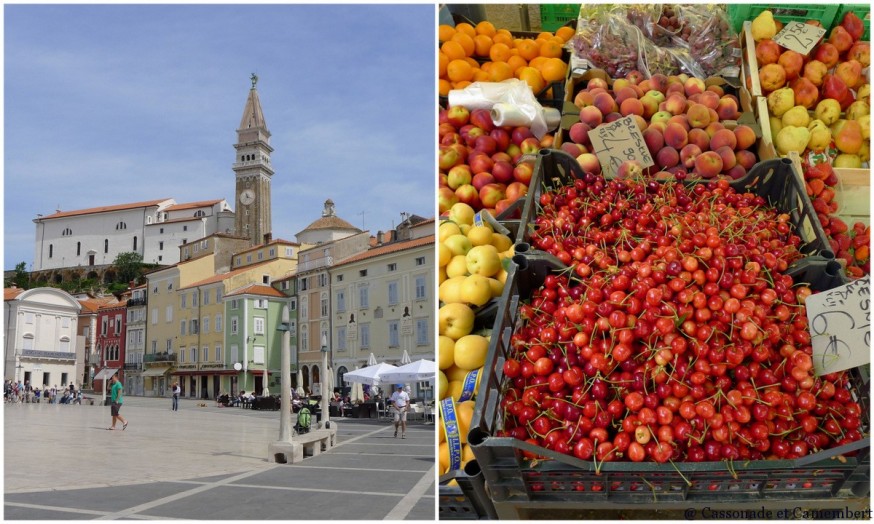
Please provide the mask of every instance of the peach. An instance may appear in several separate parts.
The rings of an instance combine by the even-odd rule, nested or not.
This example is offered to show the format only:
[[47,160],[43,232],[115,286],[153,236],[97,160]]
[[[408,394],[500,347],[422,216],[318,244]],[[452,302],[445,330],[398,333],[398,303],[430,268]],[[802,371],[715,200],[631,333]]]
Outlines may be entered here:
[[575,143],[585,145],[589,143],[589,138],[588,133],[592,128],[587,124],[583,122],[577,122],[572,125],[568,131],[569,138]]
[[708,111],[710,118],[709,118],[711,122],[718,122],[719,120],[719,116],[715,109],[708,108]]
[[704,178],[712,178],[719,174],[722,170],[723,166],[722,160],[719,154],[713,151],[708,151],[697,156],[694,163],[694,169],[696,173]]
[[628,79],[624,78],[620,78],[613,81],[612,89],[614,93],[618,93],[622,89],[627,87],[631,85],[631,83]]
[[781,53],[781,48],[777,43],[770,39],[764,39],[757,44],[755,50],[756,57],[759,67],[763,67],[765,65],[778,63]]
[[587,89],[601,88],[605,90],[609,89],[609,85],[605,79],[595,77],[589,80],[587,85]]
[[632,84],[637,85],[645,79],[644,75],[640,71],[634,70],[626,74],[626,79],[628,79]]
[[580,155],[576,157],[578,163],[585,173],[589,173],[596,174],[596,175],[601,173],[601,167],[600,163],[597,158],[597,156],[591,153],[586,153]]
[[674,166],[679,163],[679,154],[675,148],[668,146],[666,146],[659,150],[655,157],[656,164],[666,169]]
[[722,161],[722,171],[726,171],[732,168],[737,164],[737,160],[735,155],[735,151],[730,147],[726,146],[722,146],[714,150],[720,157]]
[[688,133],[688,143],[697,145],[702,151],[710,148],[710,142],[711,138],[705,130],[697,128],[691,129]]
[[670,119],[674,115],[670,112],[666,111],[658,111],[657,113],[653,114],[650,120],[651,125],[658,123],[662,123],[666,124]]
[[811,55],[813,59],[817,60],[825,64],[827,69],[830,69],[837,64],[839,57],[839,53],[836,47],[830,43],[822,43],[813,50]]
[[665,75],[661,74],[656,74],[651,76],[649,80],[650,88],[661,92],[665,94],[668,86],[668,79]]
[[638,98],[636,91],[630,87],[624,87],[617,90],[614,83],[614,88],[615,102],[620,105],[624,100],[633,98],[634,99]]
[[817,87],[821,85],[825,76],[828,72],[828,67],[823,62],[814,59],[807,62],[804,66],[802,76],[810,81],[813,85]]
[[710,142],[710,150],[715,151],[722,147],[729,147],[733,152],[737,145],[737,140],[733,131],[726,129],[721,129],[712,136]]
[[672,94],[666,98],[665,103],[665,110],[669,112],[674,115],[685,113],[687,100],[684,97]]
[[688,120],[685,114],[675,115],[670,118],[667,123],[675,123],[680,125],[688,132],[691,128],[688,122]]
[[707,107],[702,104],[697,104],[693,103],[686,111],[686,116],[691,127],[696,128],[703,128],[710,124],[711,120],[711,116]]
[[576,157],[584,153],[588,152],[587,148],[584,145],[572,142],[563,142],[560,147],[561,150],[569,154],[574,157]]
[[603,122],[603,114],[596,106],[592,105],[581,108],[580,113],[580,121],[586,124],[592,129],[602,124]]
[[700,103],[711,109],[717,110],[720,100],[720,96],[712,91],[706,91],[700,94]]
[[458,187],[455,191],[456,200],[467,204],[474,208],[481,207],[481,199],[478,190],[469,184]]
[[605,116],[605,123],[610,123],[620,119],[623,118],[623,115],[617,111],[615,111],[610,113]]
[[794,80],[790,83],[790,87],[793,91],[795,95],[795,104],[811,109],[816,105],[819,97],[819,91],[815,85],[808,79],[804,77],[801,77]]
[[624,100],[620,103],[620,112],[623,116],[627,116],[632,114],[642,116],[644,113],[644,107],[642,102],[639,99],[631,97]]
[[763,92],[768,93],[782,87],[785,85],[786,77],[783,67],[774,63],[766,65],[759,70],[759,78]]
[[736,150],[744,150],[748,149],[754,145],[756,141],[755,131],[751,127],[744,125],[738,125],[733,131],[736,138]]
[[709,138],[712,138],[716,132],[720,130],[725,129],[725,127],[722,123],[718,122],[711,122],[704,130],[708,135]]
[[637,125],[638,129],[642,132],[648,128],[648,124],[646,120],[641,116],[636,114],[632,114],[634,115],[631,115]]
[[665,144],[675,149],[679,150],[688,144],[688,135],[687,130],[677,123],[669,123],[666,128],[664,135]]
[[707,87],[706,91],[715,93],[720,97],[724,96],[724,90],[721,86],[717,85],[711,85]]
[[719,120],[736,120],[740,115],[736,101],[734,99],[727,97],[723,97],[719,99],[716,110]]
[[580,108],[592,105],[594,99],[594,95],[588,91],[583,90],[576,94],[573,101],[574,105]]
[[756,163],[756,158],[755,154],[750,151],[746,150],[740,150],[735,152],[736,164],[741,166],[748,170],[752,168]]
[[610,113],[618,110],[618,106],[612,96],[606,93],[597,93],[594,98],[593,105],[600,110],[603,115],[606,115]]
[[655,98],[651,96],[650,97],[649,92],[639,99],[643,107],[643,114],[644,118],[649,119],[659,110],[659,101]]
[[673,94],[679,94],[685,96],[685,91],[682,83],[671,83],[667,88],[665,92],[666,96]]
[[656,128],[651,125],[642,133],[644,140],[651,155],[654,156],[664,145],[664,137],[662,131]]
[[616,174],[617,177],[622,179],[635,178],[642,176],[644,169],[641,163],[636,160],[627,160],[622,162],[619,167]]
[[477,192],[483,187],[488,184],[495,183],[499,181],[490,173],[479,173],[473,177],[471,184],[476,188]]
[[727,170],[724,174],[734,180],[737,180],[744,177],[747,173],[748,169],[741,165],[738,164],[733,167]]
[[706,87],[703,80],[699,78],[691,78],[687,79],[683,85],[684,91],[687,97],[693,94],[698,93],[703,93],[706,89]]
[[680,157],[681,163],[686,169],[690,169],[694,168],[697,157],[702,154],[702,149],[694,144],[689,144],[680,149]]
[[791,50],[787,50],[780,55],[778,62],[784,69],[786,78],[788,80],[792,80],[800,76],[804,63],[804,57],[798,52]]

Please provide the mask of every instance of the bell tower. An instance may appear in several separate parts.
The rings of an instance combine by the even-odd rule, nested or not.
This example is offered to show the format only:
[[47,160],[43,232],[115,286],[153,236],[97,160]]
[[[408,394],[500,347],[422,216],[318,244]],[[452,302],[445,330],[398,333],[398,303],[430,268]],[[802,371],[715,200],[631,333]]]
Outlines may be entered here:
[[274,149],[269,145],[270,133],[266,125],[256,86],[258,78],[253,72],[251,79],[252,83],[245,106],[240,126],[237,130],[238,139],[235,145],[236,155],[233,165],[236,180],[235,229],[237,235],[249,238],[251,246],[262,244],[266,235],[271,233],[271,179],[274,172],[269,158]]

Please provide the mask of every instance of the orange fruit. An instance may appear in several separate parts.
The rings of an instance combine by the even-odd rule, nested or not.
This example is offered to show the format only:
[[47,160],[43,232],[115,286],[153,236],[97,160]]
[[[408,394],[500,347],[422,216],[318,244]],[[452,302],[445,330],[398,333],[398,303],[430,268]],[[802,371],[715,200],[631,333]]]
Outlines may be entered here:
[[438,84],[438,92],[440,96],[448,96],[449,92],[451,89],[451,85],[449,81],[444,79],[439,79]]
[[463,22],[455,25],[456,32],[461,32],[466,34],[472,38],[476,36],[476,29],[471,24]]
[[542,56],[538,56],[531,60],[528,65],[536,68],[540,71],[542,66],[548,59],[548,58]]
[[550,38],[554,36],[554,34],[553,33],[544,31],[545,32],[540,32],[535,39],[538,40],[545,40]]
[[455,28],[449,25],[443,24],[438,26],[438,37],[440,42],[444,42],[449,41],[456,32]]
[[485,21],[481,21],[476,25],[475,29],[478,35],[485,35],[491,37],[495,35],[497,31],[495,27],[491,22]]
[[528,61],[518,55],[514,55],[509,57],[506,61],[511,68],[515,72],[520,68],[528,65]]
[[519,55],[526,59],[528,62],[539,55],[539,45],[536,41],[528,39],[523,39],[518,41],[516,47],[519,51]]
[[528,66],[523,68],[519,71],[519,78],[527,83],[535,94],[539,94],[544,88],[546,84],[540,72],[536,68]]
[[510,49],[506,44],[502,43],[494,43],[490,49],[489,54],[490,59],[495,62],[500,61],[506,62],[511,56]]
[[480,68],[480,64],[474,58],[470,57],[465,57],[464,60],[468,62],[468,63],[472,68],[476,69]]
[[449,60],[446,54],[439,50],[438,55],[438,70],[439,72],[438,77],[441,78],[445,77],[447,71],[447,67]]
[[513,70],[508,63],[499,61],[500,62],[492,62],[492,65],[489,70],[490,77],[490,81],[495,82],[500,82],[513,77]]
[[463,89],[470,85],[471,83],[472,82],[465,80],[467,81],[462,81],[454,83],[453,88],[456,89]]
[[492,38],[495,43],[501,43],[506,44],[510,47],[513,43],[513,39],[512,35],[508,30],[504,29],[499,29],[496,33]]
[[494,62],[489,61],[482,64],[480,67],[483,71],[489,72],[492,68],[494,66]]
[[476,82],[486,82],[490,80],[490,74],[482,69],[476,69],[474,75],[473,80]]
[[440,49],[447,57],[450,61],[463,58],[468,55],[466,55],[464,48],[461,44],[454,40],[450,40],[442,45]]
[[540,56],[550,58],[560,58],[562,55],[562,46],[554,41],[548,40],[541,44],[539,52]]
[[573,28],[566,26],[562,26],[555,31],[555,35],[561,38],[565,42],[566,42],[575,35],[575,31]]
[[567,71],[567,64],[559,58],[548,58],[539,69],[545,81],[549,83],[561,81],[565,78]]
[[466,56],[473,56],[475,49],[475,43],[473,37],[468,35],[464,33],[457,33],[453,36],[451,41],[460,43],[464,49]]
[[483,57],[489,57],[491,48],[493,44],[491,37],[484,35],[480,34],[474,38],[475,48],[474,52],[476,56]]
[[447,68],[447,76],[451,81],[456,82],[471,80],[474,74],[474,71],[470,64],[465,60],[461,59],[457,59],[449,62]]

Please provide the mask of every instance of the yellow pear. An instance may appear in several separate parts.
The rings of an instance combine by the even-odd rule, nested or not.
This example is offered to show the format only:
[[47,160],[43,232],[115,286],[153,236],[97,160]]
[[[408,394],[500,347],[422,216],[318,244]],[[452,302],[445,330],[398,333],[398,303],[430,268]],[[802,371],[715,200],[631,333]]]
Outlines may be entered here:
[[491,244],[492,242],[494,232],[490,226],[486,225],[478,226],[476,225],[471,227],[467,234],[468,239],[469,239],[474,247],[484,245]]
[[815,108],[815,117],[830,126],[840,119],[841,111],[840,103],[836,99],[827,98],[820,101]]
[[767,102],[769,113],[777,117],[781,117],[785,113],[795,106],[795,96],[794,91],[790,88],[786,87],[771,92],[767,97]]
[[810,121],[810,117],[807,108],[803,106],[796,106],[783,113],[782,118],[781,118],[783,126],[807,127]]
[[468,275],[467,263],[465,255],[455,255],[446,267],[446,274],[449,279],[460,276],[463,277]]
[[453,256],[451,250],[442,242],[438,243],[439,267],[445,267],[449,262]]
[[454,349],[455,341],[452,339],[443,335],[438,336],[438,362],[440,370],[445,370],[454,365]]
[[444,303],[463,302],[462,298],[461,287],[467,276],[463,275],[448,277],[438,288],[438,299]]
[[771,130],[771,139],[772,143],[776,143],[776,138],[779,132],[782,128],[782,120],[779,118],[772,115],[768,117]]
[[794,151],[800,154],[806,149],[810,138],[810,132],[806,127],[788,126],[784,126],[778,134],[775,143],[776,148],[779,154],[783,156],[788,155],[789,151]]
[[461,234],[461,230],[457,224],[451,221],[443,221],[440,225],[438,231],[438,237],[440,242],[444,242],[448,238],[454,235]]
[[751,31],[753,39],[757,42],[767,39],[773,38],[777,33],[777,27],[771,11],[765,10],[756,17],[751,23]]
[[465,277],[460,286],[460,301],[479,307],[487,303],[492,297],[492,288],[487,277],[475,274]]
[[807,126],[810,133],[810,138],[808,144],[808,148],[815,151],[823,151],[830,144],[832,137],[830,129],[820,120],[812,120]]

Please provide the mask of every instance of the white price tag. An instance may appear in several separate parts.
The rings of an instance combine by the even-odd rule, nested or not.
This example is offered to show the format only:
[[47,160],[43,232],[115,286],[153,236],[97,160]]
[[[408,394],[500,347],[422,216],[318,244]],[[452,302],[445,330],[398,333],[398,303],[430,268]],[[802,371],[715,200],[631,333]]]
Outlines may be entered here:
[[772,40],[783,47],[797,52],[806,56],[817,44],[826,33],[826,29],[808,24],[793,21],[787,23],[784,27]]
[[616,175],[621,164],[627,160],[638,160],[644,168],[652,166],[655,162],[650,154],[641,132],[633,116],[628,116],[610,123],[601,125],[589,131],[589,137],[593,147],[593,151],[600,162],[602,171],[606,175]]
[[870,275],[843,286],[807,297],[806,306],[812,345],[814,367],[818,376],[863,365],[870,362]]

